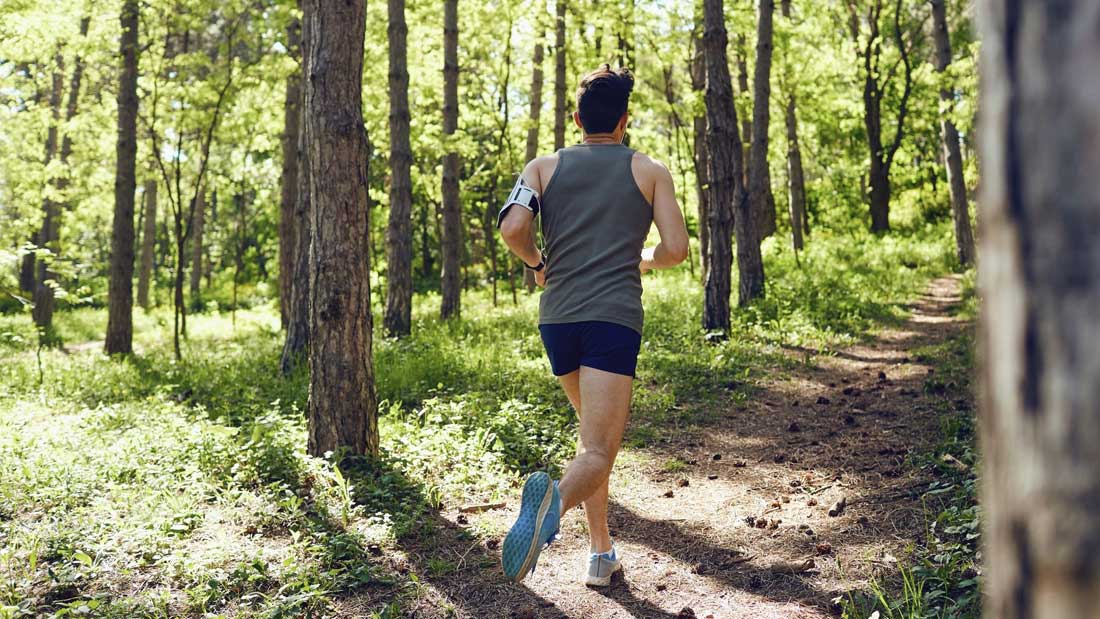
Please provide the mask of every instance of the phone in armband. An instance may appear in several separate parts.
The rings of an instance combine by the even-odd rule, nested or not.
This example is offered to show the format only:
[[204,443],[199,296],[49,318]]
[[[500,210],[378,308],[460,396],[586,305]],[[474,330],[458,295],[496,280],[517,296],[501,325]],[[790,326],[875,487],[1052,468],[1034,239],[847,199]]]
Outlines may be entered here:
[[517,179],[516,183],[498,214],[497,221],[497,227],[500,228],[502,222],[508,211],[513,205],[517,205],[530,211],[535,218],[539,215],[541,208],[538,192],[524,181],[521,174]]

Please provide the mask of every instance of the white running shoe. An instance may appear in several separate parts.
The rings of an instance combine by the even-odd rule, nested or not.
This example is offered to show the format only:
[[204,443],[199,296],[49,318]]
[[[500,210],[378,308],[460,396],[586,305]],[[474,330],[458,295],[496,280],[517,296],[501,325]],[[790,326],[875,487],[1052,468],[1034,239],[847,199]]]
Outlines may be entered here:
[[591,553],[589,557],[588,570],[585,581],[585,585],[603,587],[610,586],[612,575],[621,569],[621,561],[613,544],[611,551],[600,553]]

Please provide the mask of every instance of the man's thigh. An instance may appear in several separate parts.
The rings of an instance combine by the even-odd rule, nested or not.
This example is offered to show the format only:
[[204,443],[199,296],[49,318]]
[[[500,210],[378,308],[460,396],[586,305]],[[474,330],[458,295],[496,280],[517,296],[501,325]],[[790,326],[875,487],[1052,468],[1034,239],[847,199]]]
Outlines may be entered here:
[[631,376],[623,375],[588,367],[582,365],[579,371],[580,411],[580,438],[586,449],[603,449],[611,458],[617,453],[629,415],[633,380]]

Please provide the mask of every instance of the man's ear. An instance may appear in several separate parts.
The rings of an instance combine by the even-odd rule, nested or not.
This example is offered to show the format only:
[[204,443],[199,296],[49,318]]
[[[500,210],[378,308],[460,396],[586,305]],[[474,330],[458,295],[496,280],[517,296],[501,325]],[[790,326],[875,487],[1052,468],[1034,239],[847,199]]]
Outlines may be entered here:
[[572,115],[575,125],[579,128],[583,130],[583,126],[580,119],[579,111],[574,111]]
[[629,115],[628,111],[624,111],[623,115],[619,120],[618,126],[621,131],[625,133],[629,120]]

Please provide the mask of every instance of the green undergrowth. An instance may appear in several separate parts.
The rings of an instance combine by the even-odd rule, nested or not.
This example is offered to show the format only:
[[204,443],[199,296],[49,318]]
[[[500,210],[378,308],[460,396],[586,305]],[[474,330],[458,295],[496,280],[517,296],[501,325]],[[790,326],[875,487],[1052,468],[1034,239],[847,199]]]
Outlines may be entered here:
[[[277,371],[282,336],[271,300],[231,314],[213,307],[190,317],[182,362],[172,359],[170,310],[135,311],[135,355],[109,360],[95,346],[72,353],[53,349],[35,355],[35,336],[27,314],[0,316],[0,617],[325,617],[340,598],[369,591],[376,614],[397,613],[431,579],[454,571],[447,557],[432,557],[399,571],[386,558],[438,534],[438,509],[503,498],[529,470],[559,468],[575,448],[575,416],[549,370],[535,326],[538,296],[504,297],[495,308],[485,290],[470,290],[463,298],[463,320],[440,323],[436,295],[417,296],[412,337],[397,341],[376,335],[374,348],[383,453],[378,460],[309,457],[304,452],[308,380],[304,367],[285,379]],[[734,310],[728,339],[707,342],[700,325],[701,285],[686,268],[645,277],[646,324],[628,445],[641,452],[751,396],[760,380],[820,352],[844,345],[904,318],[904,305],[932,277],[953,268],[947,226],[891,236],[814,236],[798,259],[776,238],[765,243],[769,295],[749,308]],[[85,308],[58,312],[57,332],[68,347],[101,339],[105,312]]]
[[[897,573],[884,575],[872,583],[870,592],[848,595],[844,617],[851,619],[869,617],[876,609],[884,619],[965,619],[981,617],[980,571],[980,539],[981,511],[977,495],[979,457],[976,447],[976,421],[973,396],[974,334],[971,327],[941,343],[912,351],[913,358],[936,368],[924,381],[924,390],[933,397],[941,425],[940,440],[933,451],[918,455],[913,464],[928,471],[934,479],[922,495],[927,528]],[[965,318],[973,318],[976,305],[972,270],[963,277],[963,299],[957,314]]]

